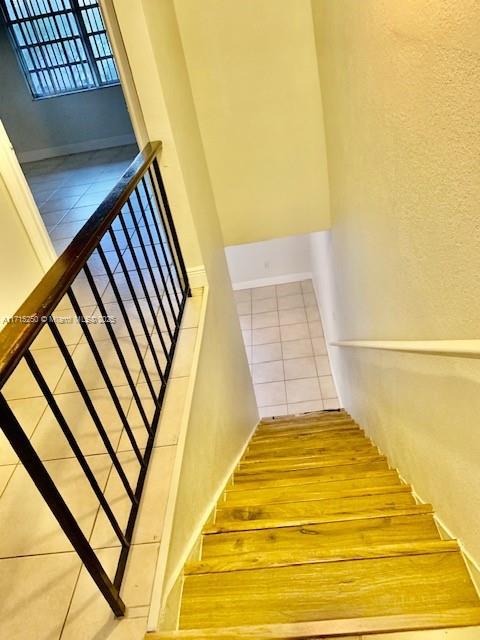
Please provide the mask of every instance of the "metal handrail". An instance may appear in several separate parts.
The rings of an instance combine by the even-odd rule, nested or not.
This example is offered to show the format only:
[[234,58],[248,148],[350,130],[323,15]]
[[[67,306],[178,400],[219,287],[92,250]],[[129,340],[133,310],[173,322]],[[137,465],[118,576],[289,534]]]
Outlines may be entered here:
[[[159,141],[148,144],[137,156],[112,190],[13,316],[17,321],[8,323],[0,333],[0,424],[8,440],[114,613],[121,617],[126,609],[120,597],[120,590],[166,387],[170,372],[186,300],[190,293],[188,278],[157,157],[163,147]],[[120,557],[114,578],[108,576],[74,515],[12,410],[5,393],[5,387],[21,362],[26,365],[47,402],[58,425],[92,489],[121,546]],[[41,331],[49,328],[58,352],[73,379],[96,431],[131,503],[128,521],[122,527],[89,465],[88,454],[83,451],[44,376],[31,348]],[[128,337],[154,404],[153,416],[149,418],[116,332],[109,323],[105,324],[110,343],[117,357],[127,385],[147,433],[147,444],[142,448],[138,443],[107,366],[103,361],[97,344],[74,291],[75,280],[82,274],[102,315],[107,316],[107,310],[88,262],[94,253],[98,256],[121,313]],[[65,295],[69,300],[84,336],[139,465],[135,487],[131,484],[93,402],[81,372],[52,316]],[[119,263],[116,269],[124,278],[141,326],[141,334],[148,346],[146,352],[142,351],[111,266],[102,245],[106,238]],[[144,363],[147,352],[154,364],[153,374]],[[143,299],[147,308],[139,303],[139,297]],[[121,249],[120,236],[125,244]],[[126,251],[131,262],[127,264]]]

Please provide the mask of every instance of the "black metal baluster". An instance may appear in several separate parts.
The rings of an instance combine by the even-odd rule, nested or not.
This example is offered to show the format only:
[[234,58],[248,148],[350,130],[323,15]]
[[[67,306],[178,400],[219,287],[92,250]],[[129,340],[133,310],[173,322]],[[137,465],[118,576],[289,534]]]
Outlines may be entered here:
[[[162,201],[164,205],[165,214],[168,222],[167,237],[170,246],[170,234],[175,248],[175,255],[172,250],[172,256],[176,257],[180,266],[180,269],[183,275],[185,288],[188,296],[191,296],[187,271],[181,250],[172,215],[166,191],[164,185],[159,166],[158,159],[154,158],[152,162],[153,171],[156,177],[158,186],[160,190]],[[156,194],[156,189],[153,187],[154,194]],[[160,205],[159,208],[161,210]]]
[[124,471],[113,448],[108,436],[91,399],[70,353],[52,317],[49,317],[49,326],[52,333],[66,363],[69,371],[73,378],[87,408],[98,431],[105,447],[119,476],[126,491],[132,502],[136,502],[137,500]]
[[82,329],[88,344],[94,356],[97,365],[101,373],[116,409],[139,462],[143,467],[144,463],[142,455],[139,449],[131,428],[124,411],[115,388],[107,371],[92,335],[78,302],[71,288],[67,291],[74,310],[77,316],[81,321]]
[[[115,350],[132,393],[145,426],[148,432],[151,433],[151,428],[138,392],[128,367],[124,356],[115,333],[110,323],[106,323],[106,327]],[[86,264],[84,267],[84,272],[102,316],[106,317],[108,314],[104,304],[95,283],[89,268]]]
[[[175,318],[175,313],[171,299],[168,295],[168,286],[163,271],[161,263],[147,217],[145,209],[141,201],[141,197],[137,187],[135,191],[141,212],[141,216],[145,223],[145,228],[151,244],[152,250],[154,254],[162,281],[172,314]],[[158,239],[169,275],[169,276],[177,302],[178,307],[180,307],[180,302],[168,258],[165,249],[161,235],[158,235],[159,230],[157,230]],[[149,196],[147,186],[145,182],[145,177],[143,177],[141,181],[148,199],[150,211],[153,219],[155,217],[155,211]],[[139,236],[141,237],[140,227],[135,217],[135,227]]]
[[[173,290],[177,298],[178,305],[180,306],[177,293],[177,283],[180,290],[183,294],[183,289],[182,280],[180,276],[180,271],[175,258],[171,240],[168,231],[166,222],[154,178],[150,167],[148,175],[154,196],[156,207],[154,207],[148,191],[145,175],[142,180],[148,201],[152,218],[159,240],[165,260]],[[176,274],[176,280],[173,276],[169,259],[166,253],[163,238],[160,230],[163,229],[174,269]],[[161,223],[160,229],[156,213],[158,213]]]
[[64,532],[116,616],[123,616],[125,612],[125,606],[120,597],[118,588],[111,582],[73,515],[19,423],[4,397],[0,393],[0,412],[2,428],[9,442],[32,479],[36,487],[49,507]]
[[[111,228],[109,232],[116,251],[130,291],[136,309],[149,346],[151,351],[152,357],[156,365],[162,384],[165,384],[165,376],[157,356],[143,312],[140,305],[124,259],[116,238],[115,233]],[[132,256],[136,265],[137,271],[139,270],[137,256]]]
[[113,273],[103,250],[100,245],[96,248],[99,254],[113,290],[127,328],[128,333],[138,359],[148,387],[155,403],[158,404],[158,396],[154,388],[149,374],[145,364],[144,359],[139,346],[121,295],[116,284]]
[[[171,340],[173,337],[173,333],[171,330],[167,314],[166,314],[162,300],[162,294],[160,294],[152,269],[150,259],[147,252],[142,238],[140,236],[139,241],[140,245],[152,282],[159,304],[160,309],[168,332]],[[122,212],[119,216],[121,224],[125,234],[127,235],[127,231]],[[139,275],[146,296],[149,298],[148,292],[145,288],[143,276],[140,268]],[[134,249],[130,237],[128,240],[129,249],[133,256]],[[134,213],[129,199],[128,204],[132,216]]]
[[116,519],[96,479],[67,422],[58,405],[54,396],[44,378],[31,352],[27,351],[24,357],[27,364],[31,371],[51,410],[80,465],[103,509],[122,546],[127,546],[128,544],[123,532]]

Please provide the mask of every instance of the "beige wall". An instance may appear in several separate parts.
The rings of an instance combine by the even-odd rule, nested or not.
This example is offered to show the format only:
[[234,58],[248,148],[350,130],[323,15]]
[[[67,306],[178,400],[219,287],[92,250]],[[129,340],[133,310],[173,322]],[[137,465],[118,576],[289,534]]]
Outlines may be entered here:
[[305,0],[174,0],[202,137],[223,233],[226,245],[250,242],[329,228],[328,188],[322,118],[318,116],[322,109],[318,79],[310,2]]
[[[13,314],[42,277],[44,271],[14,204],[0,170],[0,199],[1,221],[0,250],[0,320]],[[0,324],[0,331],[4,325]]]
[[[54,251],[12,147],[1,121],[0,122],[0,219],[1,223],[0,244],[0,320],[14,313],[36,285],[55,258]],[[4,327],[0,322],[0,330]]]
[[[194,393],[192,415],[188,429],[166,579],[170,577],[183,553],[193,530],[228,470],[243,447],[258,417],[254,395],[224,254],[223,241],[193,102],[172,0],[114,0],[126,49],[132,63],[135,82],[144,84],[138,92],[149,134],[161,137],[163,128],[167,136],[168,161],[164,161],[170,173],[170,190],[177,194],[184,192],[184,221],[189,214],[191,228],[182,227],[179,231],[181,245],[191,236],[197,245],[206,271],[210,289],[204,335],[198,368],[198,377]],[[135,35],[134,23],[140,19],[139,29]],[[178,171],[171,164],[178,161],[182,170]],[[149,78],[143,78],[142,69],[150,74]],[[142,40],[141,52],[136,48]]]
[[[316,250],[323,249],[331,275],[323,293],[323,306],[330,306],[330,339],[446,339],[477,338],[480,325],[480,235],[479,230],[480,174],[480,4],[467,0],[452,3],[447,0],[312,0],[314,14],[324,106],[332,206],[332,238],[321,241]],[[339,350],[334,362],[344,405],[364,426],[422,497],[434,503],[441,518],[466,544],[471,553],[480,561],[480,430],[480,361],[379,352]]]

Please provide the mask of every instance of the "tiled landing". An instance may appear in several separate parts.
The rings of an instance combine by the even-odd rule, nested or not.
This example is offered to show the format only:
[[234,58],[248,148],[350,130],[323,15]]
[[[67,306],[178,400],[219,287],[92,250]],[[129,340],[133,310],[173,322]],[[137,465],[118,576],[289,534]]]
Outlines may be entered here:
[[[154,574],[179,430],[192,363],[202,300],[202,290],[194,290],[194,296],[188,300],[140,508],[121,594],[127,606],[126,619],[116,620],[19,461],[0,430],[0,639],[10,640],[143,640]],[[110,527],[45,401],[25,370],[17,370],[4,389],[12,407],[109,575],[113,576],[120,549]],[[39,340],[33,347],[33,354],[52,388],[57,402],[68,419],[92,470],[122,526],[126,524],[129,506],[125,493],[78,393],[71,388],[63,360],[49,342]],[[83,376],[92,399],[130,481],[134,483],[138,469],[138,464],[98,369],[82,352],[85,346],[80,327],[69,324],[64,337]],[[115,388],[138,441],[146,436],[130,390],[120,378],[118,363],[114,369],[110,343],[99,336],[97,344],[115,379]],[[124,354],[140,395],[144,398],[147,393],[135,354],[125,350]],[[145,361],[152,376],[155,370]]]
[[299,413],[318,410],[339,408],[338,396],[333,380],[321,321],[312,281],[303,281],[235,291],[235,297],[256,395],[257,403],[261,417]]
[[42,217],[56,250],[60,254],[66,247],[116,183],[138,152],[136,145],[129,145],[64,156],[23,164],[22,167]]

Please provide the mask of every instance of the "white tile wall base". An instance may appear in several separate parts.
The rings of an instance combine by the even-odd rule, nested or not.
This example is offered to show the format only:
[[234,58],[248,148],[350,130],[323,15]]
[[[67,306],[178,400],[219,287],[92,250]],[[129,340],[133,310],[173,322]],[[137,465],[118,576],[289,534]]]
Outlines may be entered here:
[[312,273],[308,272],[303,273],[296,273],[266,278],[261,278],[253,280],[232,283],[232,287],[234,291],[248,289],[253,289],[266,286],[294,282],[299,282],[312,279]]
[[46,148],[30,151],[16,153],[20,163],[34,162],[66,155],[82,153],[84,152],[135,144],[136,140],[134,133],[120,136],[91,140],[55,147]]
[[248,359],[260,414],[263,417],[339,408],[339,402],[332,375],[319,312],[311,278],[296,280],[296,276],[310,274],[293,274],[286,279],[282,276],[281,282],[269,282],[255,288],[239,289],[237,282],[234,293]]

